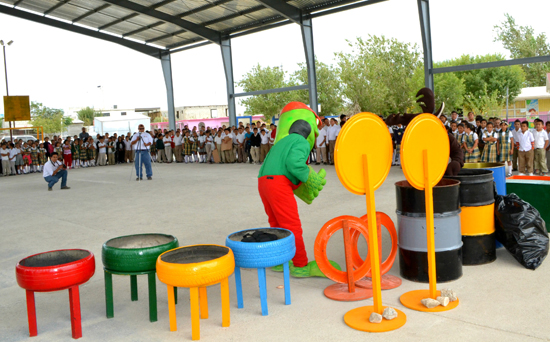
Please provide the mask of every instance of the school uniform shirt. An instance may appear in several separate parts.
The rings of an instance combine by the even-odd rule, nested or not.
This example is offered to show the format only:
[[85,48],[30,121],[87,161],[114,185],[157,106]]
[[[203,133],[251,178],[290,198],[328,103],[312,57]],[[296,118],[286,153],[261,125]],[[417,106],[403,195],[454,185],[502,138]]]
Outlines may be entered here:
[[177,146],[181,146],[183,143],[183,136],[180,135],[178,138],[177,134],[175,137],[174,135],[173,141],[176,147]]
[[223,138],[223,134],[219,136],[216,136],[214,140],[216,145],[218,146],[221,151],[221,147],[224,136]]
[[524,133],[521,131],[517,134],[519,146],[519,151],[522,151],[526,152],[531,150],[532,148],[532,144],[530,143],[534,142],[534,137],[532,133],[528,130]]
[[163,142],[165,146],[171,146],[171,142],[172,142],[170,137],[166,137],[166,135],[163,139]]
[[[137,143],[133,145],[133,149],[136,150],[149,150],[150,146],[151,145],[147,146],[144,145],[149,143],[153,144],[153,139],[150,134],[145,132],[141,134],[141,145],[139,141]],[[132,142],[136,141],[139,137],[139,133],[135,133],[131,140],[131,142]]]
[[[108,154],[113,154],[115,152],[114,149],[110,148],[108,148],[107,151]],[[107,145],[110,146],[114,146],[114,142],[108,142]]]
[[53,172],[62,164],[58,159],[58,161],[54,163],[55,162],[50,161],[45,164],[44,166],[43,173],[43,178],[48,177],[53,175]]
[[245,134],[243,133],[239,133],[236,137],[236,138],[234,141],[234,143],[236,139],[237,143],[239,144],[242,144],[244,142],[245,138]]
[[[201,148],[201,147],[206,141],[206,137],[207,136],[203,135],[199,137],[198,136],[199,148]],[[202,148],[206,148],[204,147],[206,146],[202,147]]]
[[261,134],[257,133],[256,134],[252,133],[252,136],[249,141],[250,141],[251,146],[256,147],[260,147],[261,143]]
[[210,145],[212,149],[215,148],[214,141],[213,137],[211,136],[207,137],[205,136],[206,143],[205,146],[208,145]]
[[546,141],[548,141],[548,135],[545,130],[541,130],[540,132],[536,130],[535,129],[532,133],[534,138],[535,144],[535,149],[544,148],[545,146]]
[[[497,138],[498,136],[494,130],[490,133],[488,131],[484,131],[482,136],[482,140],[483,139],[491,137]],[[492,142],[484,142],[487,144],[494,143]]]
[[337,137],[340,130],[340,126],[336,124],[335,124],[328,129],[328,140],[331,141],[336,140]]
[[97,146],[98,148],[99,153],[106,153],[106,144],[104,143],[99,142]]
[[13,149],[9,150],[9,160],[11,161],[15,161],[17,154],[19,153],[17,148],[11,148]]
[[[511,142],[511,139],[515,138],[513,137],[513,133],[511,132],[509,133],[512,133],[508,135],[508,142],[512,143]],[[501,131],[498,132],[500,136],[501,135],[503,137],[504,137],[506,136],[506,132],[501,130]]]
[[262,145],[268,144],[269,142],[269,136],[266,132],[266,134],[260,134],[261,142]]
[[131,150],[132,148],[131,142],[129,139],[128,141],[124,140],[125,148],[127,150]]
[[467,122],[475,127],[476,125],[476,121],[474,120],[472,121],[467,121]]
[[477,133],[473,132],[471,132],[468,136],[473,134],[473,138],[474,144],[476,140],[479,140],[479,137]]
[[[1,155],[1,160],[5,161],[9,161],[9,158],[10,150],[6,149],[0,149],[0,153],[2,156]],[[6,154],[6,156],[3,155]]]
[[319,130],[319,134],[316,140],[316,143],[317,147],[326,147],[326,129],[325,131],[323,126],[323,129]]

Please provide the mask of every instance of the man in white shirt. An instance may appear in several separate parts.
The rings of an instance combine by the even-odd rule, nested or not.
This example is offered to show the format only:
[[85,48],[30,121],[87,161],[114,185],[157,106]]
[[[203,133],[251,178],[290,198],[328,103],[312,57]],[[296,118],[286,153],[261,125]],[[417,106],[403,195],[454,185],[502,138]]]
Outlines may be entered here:
[[61,186],[61,190],[71,189],[67,185],[67,177],[68,173],[65,166],[58,160],[58,155],[54,152],[50,157],[50,161],[46,162],[44,166],[43,172],[43,176],[45,180],[48,184],[48,191],[52,191],[52,187],[58,182],[60,178],[62,179]]
[[135,152],[136,181],[142,180],[143,175],[142,166],[145,165],[147,179],[152,181],[152,176],[151,157],[149,151],[150,146],[153,142],[153,139],[150,134],[145,132],[144,127],[141,123],[138,127],[138,133],[135,133],[131,140],[132,145]]
[[172,144],[171,133],[171,131],[170,131],[164,136],[163,140],[164,146],[164,151],[167,162],[167,163],[171,163],[173,159],[171,144]]
[[328,162],[327,158],[326,143],[326,130],[324,124],[321,122],[319,125],[319,134],[316,140],[317,160],[316,165],[319,165],[322,161],[325,166]]
[[328,157],[330,161],[330,165],[334,165],[334,153],[336,141],[338,134],[340,130],[340,126],[337,123],[336,119],[332,118],[330,121],[331,126],[328,129],[327,135],[328,139],[328,144],[330,152],[330,154]]
[[179,128],[176,132],[176,134],[173,139],[174,145],[174,152],[176,159],[176,163],[183,163],[182,152],[183,137],[181,134]]

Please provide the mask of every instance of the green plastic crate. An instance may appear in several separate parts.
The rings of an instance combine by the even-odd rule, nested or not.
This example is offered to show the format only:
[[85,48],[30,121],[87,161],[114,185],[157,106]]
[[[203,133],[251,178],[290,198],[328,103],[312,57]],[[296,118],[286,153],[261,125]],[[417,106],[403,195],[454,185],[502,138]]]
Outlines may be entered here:
[[550,231],[550,177],[540,177],[518,176],[507,178],[506,183],[508,194],[513,193],[517,194],[522,199],[529,203],[538,210],[546,224],[547,231]]

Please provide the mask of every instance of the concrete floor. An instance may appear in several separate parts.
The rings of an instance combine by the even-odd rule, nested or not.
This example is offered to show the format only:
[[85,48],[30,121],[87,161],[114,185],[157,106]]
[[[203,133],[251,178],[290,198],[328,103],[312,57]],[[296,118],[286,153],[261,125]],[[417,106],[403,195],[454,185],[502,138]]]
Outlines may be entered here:
[[[139,277],[139,302],[130,302],[129,277],[114,276],[115,318],[106,320],[101,251],[102,243],[115,236],[152,232],[175,234],[182,246],[201,243],[223,244],[227,235],[237,230],[266,226],[267,220],[257,190],[258,166],[248,165],[161,164],[154,167],[154,180],[137,183],[129,165],[70,170],[68,184],[73,189],[60,192],[58,184],[51,193],[40,175],[0,178],[0,216],[2,233],[0,255],[0,341],[27,341],[28,333],[24,290],[18,287],[14,273],[16,262],[29,255],[54,249],[81,248],[90,250],[96,255],[96,275],[80,288],[83,341],[179,341],[191,339],[189,292],[183,288],[179,293],[178,332],[169,332],[166,287],[157,280],[158,300],[158,322],[148,322],[147,280],[144,276]],[[404,281],[401,287],[382,293],[383,304],[400,308],[407,316],[407,324],[397,331],[380,334],[369,334],[351,329],[343,321],[344,314],[351,309],[372,304],[372,299],[356,302],[339,302],[326,299],[322,290],[333,282],[327,278],[291,279],[292,305],[284,306],[284,291],[276,288],[283,283],[282,274],[268,271],[268,294],[269,316],[261,316],[256,270],[243,270],[244,309],[237,309],[233,275],[230,279],[231,305],[231,327],[222,329],[219,285],[209,288],[210,319],[201,321],[201,340],[206,341],[419,341],[538,341],[550,339],[549,311],[550,299],[546,291],[550,282],[550,262],[546,262],[536,271],[525,270],[505,249],[499,249],[496,262],[484,266],[464,267],[462,279],[441,286],[454,288],[461,300],[458,309],[442,313],[422,313],[403,308],[398,297],[409,290],[428,289],[427,285]],[[312,205],[299,204],[308,256],[313,260],[313,246],[317,233],[325,222],[340,215],[365,215],[365,198],[350,193],[340,184],[333,167],[328,166],[326,187]],[[36,294],[38,334],[32,341],[71,341],[68,294],[64,291]],[[377,208],[396,220],[394,183],[405,178],[398,167],[393,167],[387,180],[376,193]],[[344,266],[342,238],[337,233],[329,244],[328,253],[330,258]],[[400,275],[397,259],[389,274]],[[384,254],[389,254],[389,242],[385,235]]]

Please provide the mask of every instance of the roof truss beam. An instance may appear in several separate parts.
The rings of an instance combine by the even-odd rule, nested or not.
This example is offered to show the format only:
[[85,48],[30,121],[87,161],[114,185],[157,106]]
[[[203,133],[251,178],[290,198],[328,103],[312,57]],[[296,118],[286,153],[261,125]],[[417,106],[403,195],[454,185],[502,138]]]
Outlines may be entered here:
[[90,29],[75,25],[70,24],[66,22],[35,14],[25,11],[5,6],[0,6],[0,13],[1,13],[28,20],[42,24],[73,32],[119,44],[126,47],[153,57],[160,59],[162,52],[167,50],[160,49],[115,36]]
[[164,22],[171,23],[217,44],[221,44],[221,36],[220,32],[207,28],[168,14],[156,10],[127,0],[103,0],[104,2],[145,15],[155,18]]
[[302,11],[299,9],[280,0],[256,0],[265,6],[273,10],[279,14],[297,24],[302,24]]
[[455,66],[448,67],[434,68],[431,71],[432,74],[436,74],[454,72],[466,71],[483,69],[488,68],[500,67],[525,64],[536,63],[550,62],[550,55],[544,55],[546,56],[541,56],[499,61],[479,63],[475,64],[470,64]]
[[111,6],[109,4],[105,4],[89,11],[74,19],[72,21],[73,24],[83,19],[100,11],[109,7]]
[[54,11],[58,8],[69,2],[71,0],[63,0],[61,1],[44,12],[44,15],[48,15],[50,13]]

